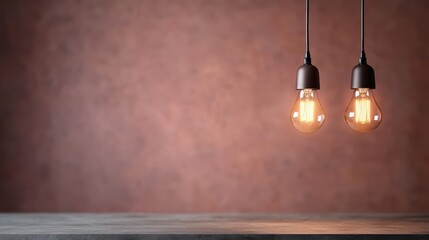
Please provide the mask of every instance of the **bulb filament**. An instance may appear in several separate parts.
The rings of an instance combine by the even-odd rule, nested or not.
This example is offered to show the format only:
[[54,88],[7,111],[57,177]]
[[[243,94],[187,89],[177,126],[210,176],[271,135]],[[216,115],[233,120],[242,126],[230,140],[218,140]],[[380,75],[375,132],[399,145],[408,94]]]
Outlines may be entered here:
[[355,121],[358,123],[362,124],[366,124],[371,122],[371,101],[368,99],[357,99],[355,102],[355,110],[356,114]]
[[300,121],[304,123],[312,123],[314,120],[314,101],[312,101],[307,99],[303,101],[300,101]]

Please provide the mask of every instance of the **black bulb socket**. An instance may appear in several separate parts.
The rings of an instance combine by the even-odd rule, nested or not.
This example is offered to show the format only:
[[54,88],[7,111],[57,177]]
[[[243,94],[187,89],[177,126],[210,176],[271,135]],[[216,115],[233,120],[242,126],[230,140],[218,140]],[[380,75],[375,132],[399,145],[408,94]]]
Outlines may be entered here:
[[352,74],[351,89],[366,88],[371,89],[375,89],[376,87],[375,78],[375,74],[374,70],[371,66],[367,64],[365,54],[363,51],[359,60],[359,64],[354,67],[352,71]]
[[311,59],[309,54],[308,52],[305,56],[304,60],[304,64],[298,68],[297,75],[296,88],[297,90],[308,89],[316,89],[316,90],[320,89],[319,72],[317,68],[313,65],[311,63]]

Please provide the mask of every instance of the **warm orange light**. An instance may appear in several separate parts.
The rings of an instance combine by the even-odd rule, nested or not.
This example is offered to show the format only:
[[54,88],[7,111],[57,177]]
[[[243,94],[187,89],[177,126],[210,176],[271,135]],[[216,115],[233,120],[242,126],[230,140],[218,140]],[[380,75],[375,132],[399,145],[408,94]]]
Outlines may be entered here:
[[380,109],[377,104],[370,89],[363,88],[361,89],[356,89],[350,102],[345,112],[345,119],[348,125],[354,130],[361,132],[368,132],[373,130],[378,127],[380,123],[382,118],[382,114]]
[[314,121],[314,101],[307,99],[303,100],[300,100],[300,112],[299,116],[300,118],[300,122],[311,123]]
[[357,99],[355,102],[355,114],[356,112],[355,121],[358,123],[362,124],[366,124],[370,123],[371,119],[371,101],[367,99]]
[[316,131],[321,128],[325,120],[325,114],[317,96],[316,90],[310,89],[305,89],[299,91],[298,97],[293,107],[291,116],[291,120],[295,128],[301,132],[306,133],[311,133]]

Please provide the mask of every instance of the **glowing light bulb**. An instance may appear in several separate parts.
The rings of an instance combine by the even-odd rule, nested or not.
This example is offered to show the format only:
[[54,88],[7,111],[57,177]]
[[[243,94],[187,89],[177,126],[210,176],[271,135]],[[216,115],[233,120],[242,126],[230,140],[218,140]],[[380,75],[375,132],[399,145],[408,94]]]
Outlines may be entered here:
[[353,96],[345,112],[344,116],[347,124],[354,130],[360,132],[368,132],[373,130],[377,128],[381,122],[382,118],[382,114],[380,109],[376,102],[376,101],[371,90],[367,88],[359,88],[354,90]]
[[305,133],[311,133],[319,130],[322,126],[325,120],[325,113],[320,103],[315,89],[304,89],[299,91],[298,97],[293,107],[291,115],[291,120],[295,128],[299,131]]

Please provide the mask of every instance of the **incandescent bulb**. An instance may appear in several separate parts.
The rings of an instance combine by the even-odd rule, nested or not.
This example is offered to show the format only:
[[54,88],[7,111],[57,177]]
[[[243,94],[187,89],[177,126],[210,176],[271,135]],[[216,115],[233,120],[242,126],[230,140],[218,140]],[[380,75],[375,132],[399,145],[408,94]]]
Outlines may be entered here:
[[325,113],[319,101],[316,90],[312,89],[303,89],[299,91],[298,97],[293,107],[291,115],[291,120],[295,128],[299,131],[305,133],[311,133],[316,131],[321,128],[325,120]]
[[359,88],[354,90],[353,96],[345,112],[344,116],[347,124],[354,130],[360,132],[368,132],[373,130],[378,127],[382,119],[382,114],[380,109],[376,102],[372,92],[369,88]]

